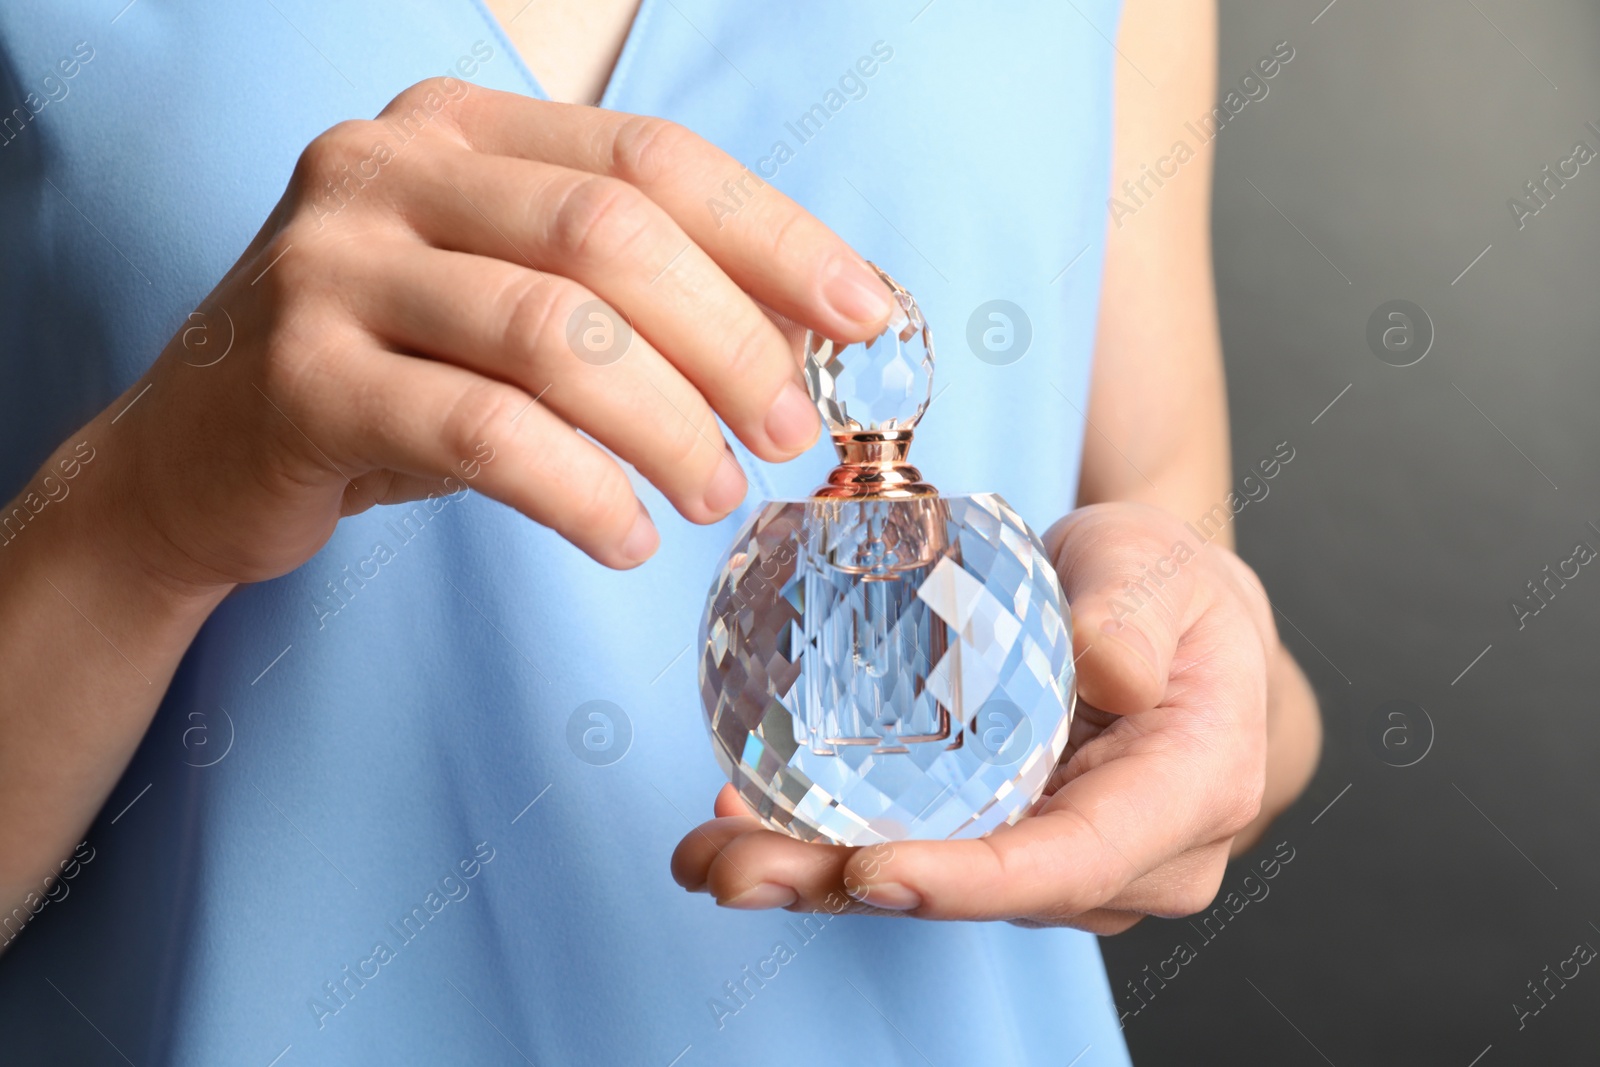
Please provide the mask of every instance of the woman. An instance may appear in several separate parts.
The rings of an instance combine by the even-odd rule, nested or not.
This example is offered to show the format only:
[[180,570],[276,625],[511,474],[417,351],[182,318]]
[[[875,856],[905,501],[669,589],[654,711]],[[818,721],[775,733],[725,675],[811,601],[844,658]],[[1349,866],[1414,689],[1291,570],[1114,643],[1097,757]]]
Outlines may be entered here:
[[[0,547],[0,882],[14,917],[0,969],[0,1012],[16,1062],[1061,1063],[1127,1062],[1093,934],[1208,904],[1229,853],[1254,842],[1309,778],[1319,738],[1314,702],[1225,523],[1200,540],[1184,520],[1230,512],[1225,403],[1209,270],[1208,160],[1203,153],[1108,228],[1104,197],[1170,148],[1171,130],[1211,106],[1214,18],[1204,5],[905,5],[738,5],[722,2],[323,4],[79,3],[0,12],[10,117],[3,125],[6,484],[16,490]],[[698,720],[690,643],[717,555],[758,498],[803,496],[831,464],[787,339],[765,310],[847,341],[877,334],[891,309],[863,254],[918,294],[945,354],[916,459],[945,490],[998,489],[1046,538],[1074,610],[1082,710],[1055,795],[1040,814],[980,842],[905,843],[859,854],[763,832],[728,790],[705,826],[692,825],[720,781]]]

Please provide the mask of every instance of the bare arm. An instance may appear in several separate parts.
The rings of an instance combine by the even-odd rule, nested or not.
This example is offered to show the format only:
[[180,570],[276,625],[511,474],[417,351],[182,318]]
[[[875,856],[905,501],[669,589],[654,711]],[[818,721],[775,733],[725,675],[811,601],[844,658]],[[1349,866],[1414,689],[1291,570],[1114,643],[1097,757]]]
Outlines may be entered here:
[[146,729],[186,648],[227,589],[189,587],[154,573],[127,547],[126,524],[118,519],[116,452],[128,443],[104,415],[71,437],[2,516],[10,521],[0,551],[0,674],[6,685],[0,704],[0,897],[4,913],[50,891],[46,881],[99,810]]
[[[1182,125],[1215,104],[1216,21],[1213,4],[1130,0],[1123,13],[1116,80],[1116,115],[1112,194],[1134,211],[1111,223],[1080,490],[1080,505],[1124,500],[1151,503],[1186,521],[1195,520],[1226,499],[1230,488],[1228,412],[1211,262],[1210,203],[1214,142],[1203,144]],[[1315,697],[1291,654],[1280,645],[1268,666],[1268,772],[1260,817],[1235,841],[1235,853],[1253,844],[1305,786],[1317,762],[1322,732]],[[1212,543],[1223,552],[1234,546],[1231,522]],[[1178,165],[1173,148],[1180,140],[1196,153]],[[1170,178],[1150,173],[1177,168]]]

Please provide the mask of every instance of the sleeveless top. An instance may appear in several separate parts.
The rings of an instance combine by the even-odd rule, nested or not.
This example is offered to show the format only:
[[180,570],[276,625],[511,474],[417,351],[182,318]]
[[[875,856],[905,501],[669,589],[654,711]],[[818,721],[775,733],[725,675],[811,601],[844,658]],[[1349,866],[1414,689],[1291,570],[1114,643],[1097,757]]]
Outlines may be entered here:
[[[0,958],[0,1023],[6,1063],[295,1064],[1127,1064],[1097,942],[1079,931],[721,909],[672,883],[667,859],[723,784],[702,721],[691,646],[717,558],[760,497],[804,497],[833,464],[826,440],[800,460],[770,467],[739,450],[753,487],[742,509],[708,529],[684,522],[652,487],[635,480],[662,533],[659,554],[634,573],[606,571],[548,531],[474,492],[345,519],[326,548],[295,573],[232,594],[202,629],[144,740],[57,891]],[[998,491],[1039,531],[1074,505],[1106,225],[1116,0],[763,4],[725,0],[644,0],[601,105],[683,122],[798,201],[918,296],[940,349],[934,399],[911,458],[943,492]],[[138,377],[252,238],[309,139],[344,118],[372,116],[405,86],[435,74],[537,96],[541,91],[491,17],[475,0],[262,0],[57,0],[0,7],[0,496],[17,493],[49,451]],[[735,207],[724,190],[708,190],[708,212]]]

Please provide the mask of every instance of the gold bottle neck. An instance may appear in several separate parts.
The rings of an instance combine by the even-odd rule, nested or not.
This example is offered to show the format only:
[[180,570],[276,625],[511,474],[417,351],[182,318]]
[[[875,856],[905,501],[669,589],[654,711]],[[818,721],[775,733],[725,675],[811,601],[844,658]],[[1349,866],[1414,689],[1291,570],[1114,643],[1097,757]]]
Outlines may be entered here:
[[813,498],[834,499],[901,499],[936,496],[938,490],[923,481],[921,473],[906,462],[913,435],[911,430],[894,431],[861,431],[833,433],[833,440],[840,463],[829,475],[827,483],[813,493]]

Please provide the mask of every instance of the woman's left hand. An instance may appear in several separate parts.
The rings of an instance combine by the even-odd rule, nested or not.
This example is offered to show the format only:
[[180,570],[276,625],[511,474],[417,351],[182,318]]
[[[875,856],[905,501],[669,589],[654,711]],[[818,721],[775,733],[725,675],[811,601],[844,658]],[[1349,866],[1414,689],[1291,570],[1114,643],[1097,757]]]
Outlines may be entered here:
[[1072,926],[1100,934],[1120,933],[1146,915],[1178,917],[1204,909],[1216,896],[1233,843],[1258,821],[1267,779],[1269,676],[1282,653],[1264,589],[1250,568],[1223,545],[1199,543],[1194,531],[1166,512],[1143,504],[1113,503],[1081,508],[1054,525],[1044,539],[1072,609],[1079,703],[1067,748],[1043,799],[1031,815],[980,840],[906,841],[859,848],[805,843],[765,828],[730,786],[715,799],[716,818],[684,837],[671,860],[674,878],[689,891],[705,891],[727,907],[896,913],[938,920],[1007,920],[1023,925]]

